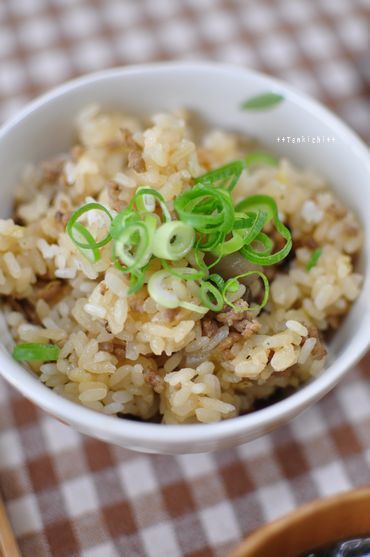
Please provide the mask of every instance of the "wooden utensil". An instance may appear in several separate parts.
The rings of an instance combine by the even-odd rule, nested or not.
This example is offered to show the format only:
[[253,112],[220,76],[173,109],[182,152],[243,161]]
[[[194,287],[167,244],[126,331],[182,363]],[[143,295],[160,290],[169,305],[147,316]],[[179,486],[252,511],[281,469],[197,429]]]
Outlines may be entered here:
[[22,557],[13,531],[9,520],[6,511],[4,503],[0,494],[0,557]]
[[370,535],[370,486],[336,496],[315,501],[296,510],[282,518],[257,530],[249,536],[228,556],[230,557],[296,557],[309,550],[343,539]]

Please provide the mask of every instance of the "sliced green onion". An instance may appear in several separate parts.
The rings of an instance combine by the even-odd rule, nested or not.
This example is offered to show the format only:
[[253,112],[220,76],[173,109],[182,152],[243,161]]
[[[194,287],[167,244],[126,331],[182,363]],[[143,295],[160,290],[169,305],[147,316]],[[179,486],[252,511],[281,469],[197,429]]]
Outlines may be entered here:
[[158,201],[163,213],[164,219],[167,222],[171,221],[171,216],[166,204],[165,200],[161,193],[154,189],[142,186],[136,192],[133,198],[130,203],[130,207],[131,209],[135,203],[139,211],[154,212],[156,203],[156,199]]
[[228,292],[233,293],[237,292],[240,285],[239,279],[247,277],[247,276],[256,275],[261,278],[265,289],[263,299],[261,304],[248,308],[248,311],[260,311],[266,304],[268,300],[269,296],[270,287],[269,282],[265,274],[259,271],[250,271],[232,278],[227,281],[226,282],[222,292],[223,298],[225,303],[234,309],[234,311],[245,311],[237,307],[232,301],[228,299],[227,294]]
[[284,97],[280,94],[272,92],[267,92],[254,96],[248,99],[241,104],[241,108],[244,110],[262,110],[269,109],[275,106],[283,101]]
[[101,259],[101,255],[99,249],[94,247],[95,241],[93,237],[87,229],[80,223],[76,222],[74,225],[74,229],[75,237],[79,235],[89,243],[92,247],[88,249],[83,248],[79,248],[80,252],[90,261],[94,263]]
[[262,211],[266,214],[266,218],[265,223],[271,220],[278,215],[278,211],[277,206],[275,201],[272,197],[265,195],[256,195],[250,196],[241,201],[235,206],[235,210],[239,213],[257,213],[258,211]]
[[262,151],[254,151],[254,152],[247,154],[244,159],[248,167],[257,166],[262,166],[266,165],[271,166],[278,166],[279,162],[277,158],[270,154]]
[[168,271],[164,270],[153,273],[148,282],[148,291],[150,296],[159,304],[167,308],[175,308],[179,306],[179,300],[177,296],[170,290],[163,285],[164,280],[171,276]]
[[128,225],[137,222],[141,220],[139,215],[130,208],[126,208],[119,213],[117,215],[113,220],[111,224],[110,231],[111,237],[112,235],[113,240],[117,240],[119,237],[123,229]]
[[318,261],[322,254],[322,249],[320,248],[318,248],[314,250],[309,260],[306,265],[306,270],[309,271],[314,267],[315,267]]
[[[199,185],[190,190],[185,192],[176,198],[174,204],[175,209],[181,220],[189,224],[196,230],[203,233],[220,232],[228,233],[232,229],[234,222],[234,207],[230,195],[225,191],[221,189],[214,189],[203,185]],[[210,200],[212,203],[211,211],[209,206]]]
[[208,280],[214,283],[220,291],[222,291],[224,287],[225,281],[222,277],[222,276],[216,273],[213,273],[209,275]]
[[289,253],[292,247],[292,237],[289,229],[279,220],[278,209],[275,200],[269,196],[263,195],[254,195],[240,202],[236,207],[236,211],[240,212],[244,211],[248,212],[261,210],[267,214],[266,221],[273,220],[276,229],[286,241],[285,245],[279,251],[272,254],[267,252],[267,247],[270,240],[266,240],[267,236],[265,235],[260,236],[259,240],[264,246],[266,250],[261,253],[255,250],[249,245],[245,245],[240,251],[242,255],[252,262],[261,265],[272,265],[277,263],[284,259]]
[[114,256],[127,266],[127,271],[135,271],[147,264],[151,256],[150,245],[150,234],[153,230],[144,222],[140,221],[131,223],[121,230],[121,232],[114,245]]
[[248,259],[252,262],[255,262],[256,260],[261,261],[261,256],[270,256],[273,248],[273,241],[264,233],[260,232],[256,237],[253,242],[254,245],[256,243],[263,247],[256,248],[251,245],[247,245],[243,247],[241,251],[242,255]]
[[257,251],[259,255],[270,255],[273,249],[274,244],[272,239],[266,234],[262,232],[260,232],[256,237],[254,241],[254,243],[259,243],[262,248],[261,247],[255,250]]
[[232,236],[229,240],[226,240],[223,244],[219,244],[212,250],[212,254],[223,257],[240,250],[244,245],[244,240],[242,234],[238,231],[234,230],[231,232]]
[[182,301],[184,302],[180,302],[180,307],[196,313],[203,314],[207,313],[209,311],[207,307],[201,306],[198,305],[191,302],[190,302]]
[[130,279],[129,287],[128,291],[128,295],[132,295],[136,293],[137,291],[141,289],[144,284],[145,279],[145,275],[143,271],[144,270],[140,270],[135,272],[131,272]]
[[253,242],[261,232],[267,220],[267,213],[261,210],[254,214],[254,220],[250,228],[242,230],[244,245],[247,245]]
[[222,258],[224,256],[219,255],[213,262],[207,265],[208,271],[218,264]]
[[194,253],[194,257],[195,263],[199,269],[205,273],[207,276],[208,274],[208,267],[204,260],[201,256],[203,253],[196,245],[193,252]]
[[[104,239],[98,242],[94,239],[90,233],[89,234],[92,241],[87,239],[87,235],[85,238],[86,242],[82,242],[78,240],[75,236],[74,232],[76,228],[76,224],[79,218],[86,213],[92,210],[99,210],[105,213],[109,218],[111,222],[113,219],[109,211],[104,206],[99,203],[89,203],[81,207],[73,213],[67,224],[66,230],[71,239],[76,246],[80,248],[90,250],[94,249],[98,249],[104,246],[109,243],[113,239],[110,233],[107,234]],[[82,223],[77,230],[79,234],[83,234],[81,232]]]
[[191,267],[172,267],[168,264],[166,260],[162,259],[161,261],[162,267],[167,271],[173,276],[182,280],[199,280],[205,278],[205,271],[195,269]]
[[18,361],[55,361],[59,358],[60,349],[58,346],[50,344],[32,343],[22,343],[15,346],[12,354],[14,359]]
[[265,234],[260,234],[255,240],[260,241],[266,250],[258,250],[252,249],[250,245],[244,246],[239,252],[247,259],[253,263],[264,266],[269,265],[273,265],[283,260],[289,253],[292,247],[292,240],[290,231],[279,221],[275,223],[275,225],[277,230],[286,241],[286,243],[282,249],[275,253],[271,254],[272,242],[270,238]]
[[207,281],[208,282],[202,282],[200,288],[199,294],[202,302],[209,310],[217,312],[221,311],[224,306],[224,301],[223,296],[216,286],[215,287],[212,283]]
[[204,314],[209,310],[205,307],[199,306],[191,302],[181,301],[172,290],[165,287],[163,283],[166,279],[171,277],[171,275],[167,270],[163,270],[154,273],[150,278],[148,282],[148,290],[149,294],[158,304],[167,308],[171,308],[182,307],[191,311],[192,311]]
[[254,223],[258,214],[258,213],[245,214],[239,212],[235,212],[235,220],[233,229],[236,230],[244,229],[248,228],[249,229]]
[[206,252],[211,251],[224,242],[225,237],[225,233],[221,232],[217,232],[215,233],[211,233],[207,235],[203,235],[197,242],[195,247],[200,250]]
[[226,189],[232,191],[239,179],[242,172],[246,167],[245,161],[241,160],[237,160],[209,172],[200,176],[195,179],[195,184],[216,187]]
[[180,221],[172,221],[163,224],[155,231],[152,240],[152,252],[156,257],[173,261],[179,260],[187,254],[193,247],[195,239],[195,231],[190,225]]

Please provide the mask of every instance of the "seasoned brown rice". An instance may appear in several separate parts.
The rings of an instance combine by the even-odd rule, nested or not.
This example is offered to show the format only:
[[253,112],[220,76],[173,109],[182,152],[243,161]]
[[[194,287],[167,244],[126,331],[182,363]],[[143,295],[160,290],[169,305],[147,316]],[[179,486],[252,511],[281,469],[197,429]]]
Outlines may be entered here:
[[[147,420],[160,420],[167,424],[216,421],[254,410],[257,400],[266,399],[278,391],[295,388],[322,372],[325,364],[324,334],[338,327],[359,292],[362,277],[353,270],[355,256],[362,247],[362,232],[354,214],[341,204],[322,178],[308,171],[298,169],[285,159],[280,160],[278,167],[265,167],[243,172],[235,191],[235,202],[255,192],[272,196],[278,204],[280,217],[291,230],[294,243],[293,255],[288,264],[270,268],[271,292],[268,304],[243,335],[226,320],[206,322],[201,315],[185,309],[168,309],[160,306],[149,296],[145,286],[133,296],[127,296],[128,281],[125,275],[113,266],[108,247],[103,249],[101,261],[91,264],[73,244],[65,231],[65,225],[74,209],[87,202],[97,200],[114,213],[126,206],[138,186],[143,184],[159,190],[169,204],[202,173],[245,155],[254,143],[222,130],[208,131],[198,138],[185,113],[155,114],[147,125],[135,118],[103,112],[95,104],[82,111],[77,120],[78,139],[70,152],[55,159],[27,169],[16,194],[14,219],[0,220],[0,290],[10,331],[17,342],[56,343],[61,349],[58,361],[51,363],[30,362],[30,366],[43,383],[64,397],[106,414],[134,416]],[[197,303],[197,286],[188,280],[181,297]],[[97,230],[104,225],[104,217],[91,211],[88,225]],[[323,250],[316,264],[309,272],[306,267],[316,246]],[[242,300],[244,286],[234,297]]]

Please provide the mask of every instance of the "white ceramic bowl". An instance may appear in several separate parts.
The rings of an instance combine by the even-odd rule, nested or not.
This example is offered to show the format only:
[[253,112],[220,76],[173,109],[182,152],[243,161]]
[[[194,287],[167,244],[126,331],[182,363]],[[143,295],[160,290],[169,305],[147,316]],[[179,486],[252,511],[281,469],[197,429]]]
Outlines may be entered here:
[[[7,217],[10,213],[15,185],[25,164],[43,159],[67,149],[71,144],[75,115],[88,103],[97,102],[106,108],[118,108],[128,113],[145,114],[183,106],[196,111],[213,124],[254,136],[278,154],[290,157],[296,164],[311,167],[326,177],[342,200],[357,212],[364,226],[366,245],[359,265],[366,278],[361,295],[330,345],[330,356],[326,371],[319,377],[285,400],[251,414],[208,425],[188,425],[168,426],[128,421],[100,414],[64,399],[47,388],[26,370],[14,361],[5,347],[10,341],[5,325],[1,326],[0,372],[5,379],[41,408],[83,433],[135,450],[162,453],[183,453],[211,451],[237,445],[262,435],[290,419],[325,395],[344,375],[366,350],[370,337],[370,265],[369,261],[370,227],[369,152],[358,137],[331,113],[290,86],[255,72],[235,67],[205,63],[172,63],[113,69],[81,78],[63,85],[33,102],[0,131],[0,166],[1,170],[0,217]],[[286,99],[278,108],[264,112],[241,112],[240,103],[247,98],[265,91],[280,91]],[[335,137],[335,142],[307,143],[277,142],[276,137],[302,137]]]

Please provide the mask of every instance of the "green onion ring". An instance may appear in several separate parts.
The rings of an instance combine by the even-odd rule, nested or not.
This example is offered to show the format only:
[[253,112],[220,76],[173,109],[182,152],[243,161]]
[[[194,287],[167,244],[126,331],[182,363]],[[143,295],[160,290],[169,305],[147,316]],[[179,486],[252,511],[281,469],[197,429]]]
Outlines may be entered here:
[[131,272],[130,279],[129,287],[128,291],[128,295],[132,295],[136,293],[144,284],[145,279],[145,275],[142,269],[141,270],[133,272]]
[[281,235],[286,241],[286,243],[281,250],[272,254],[267,252],[270,246],[266,241],[271,242],[271,239],[266,235],[261,233],[261,234],[255,238],[264,245],[266,251],[260,251],[254,250],[248,245],[243,247],[240,252],[244,257],[253,263],[264,266],[276,264],[284,259],[289,253],[292,247],[292,240],[290,231],[279,221],[279,223],[275,223],[276,228]]
[[252,262],[256,260],[261,261],[262,256],[270,257],[273,247],[273,241],[266,234],[261,232],[257,236],[254,241],[262,245],[262,249],[257,249],[249,245],[244,246],[241,253],[244,257]]
[[215,273],[208,275],[208,281],[213,282],[217,287],[220,291],[222,291],[225,284],[225,280],[222,277],[222,276],[216,273]]
[[[101,255],[99,249],[94,247],[88,248],[90,249],[84,248],[79,248],[80,252],[90,261],[94,263],[101,259]],[[89,243],[93,246],[95,244],[95,240],[88,230],[80,223],[76,222],[74,225],[74,230],[79,234]],[[89,255],[90,252],[91,258]]]
[[227,298],[227,291],[236,292],[239,286],[239,279],[252,275],[256,275],[261,278],[264,285],[265,290],[263,299],[261,303],[252,307],[247,309],[247,311],[260,311],[266,304],[268,300],[269,296],[270,287],[269,282],[265,274],[259,271],[250,271],[232,278],[227,281],[226,282],[222,292],[222,295],[225,303],[234,309],[234,311],[245,311],[239,309],[236,305]]
[[203,279],[205,276],[205,272],[200,270],[195,269],[191,267],[182,267],[180,268],[172,267],[168,264],[166,260],[161,259],[161,263],[163,268],[167,271],[173,276],[180,279],[185,280],[194,280],[192,281]]
[[[144,222],[140,221],[131,223],[121,230],[120,236],[116,240],[114,246],[114,256],[117,258],[127,266],[127,271],[131,272],[141,268],[148,262],[151,256],[149,227]],[[135,255],[132,255],[129,250],[129,246],[137,245]]]
[[[135,194],[130,203],[129,207],[132,208],[135,203],[139,211],[153,212],[155,209],[155,200],[158,200],[160,206],[165,220],[167,222],[171,221],[171,215],[168,209],[164,198],[161,193],[154,189],[149,187],[142,186],[137,189]],[[146,198],[152,197],[154,202],[149,208]]]
[[[195,186],[192,190],[186,191],[175,199],[174,206],[179,218],[190,225],[196,230],[203,233],[220,232],[228,233],[233,228],[234,220],[234,209],[230,195],[225,191],[221,189],[214,189],[204,186]],[[211,214],[208,207],[207,211],[203,208],[210,200],[214,201],[214,208]]]
[[241,231],[237,231],[233,230],[231,233],[232,237],[224,242],[225,243],[220,244],[212,250],[212,255],[224,257],[235,252],[239,251],[244,245],[244,241]]
[[256,213],[251,215],[246,216],[253,216],[254,220],[248,230],[241,230],[241,233],[244,233],[243,237],[244,245],[250,244],[257,236],[262,230],[266,222],[267,217],[267,213],[261,210]]
[[212,233],[207,236],[206,235],[206,239],[203,243],[200,238],[197,242],[195,247],[199,249],[204,252],[211,251],[224,242],[225,237],[225,233],[219,232],[215,232],[217,233]]
[[246,244],[241,250],[242,255],[254,263],[261,265],[272,265],[277,263],[284,259],[289,253],[292,247],[292,237],[289,229],[279,220],[278,209],[275,200],[269,196],[263,195],[255,195],[241,201],[236,207],[236,211],[245,211],[247,212],[260,210],[267,213],[266,222],[273,220],[276,229],[286,241],[286,242],[282,249],[270,255],[259,254],[258,251],[253,250]]
[[163,224],[154,232],[154,236],[152,237],[151,248],[153,253],[156,257],[173,261],[179,260],[187,254],[193,247],[195,239],[195,234],[194,230],[190,225],[180,221],[171,221]]
[[208,312],[208,308],[204,307],[205,306],[200,306],[191,302],[190,302],[182,301],[184,302],[180,302],[179,307],[181,307],[190,311],[202,314],[204,314]]
[[235,212],[250,213],[255,213],[259,211],[262,211],[266,213],[266,219],[265,223],[278,217],[278,211],[277,206],[275,201],[272,197],[265,195],[260,194],[256,195],[250,196],[239,202],[235,207]]
[[232,191],[239,179],[242,172],[246,167],[246,164],[244,160],[238,160],[227,164],[219,168],[210,171],[200,176],[195,179],[195,184],[206,186],[210,186],[227,189],[228,191]]
[[[206,281],[201,283],[199,292],[200,298],[203,304],[207,308],[212,311],[217,312],[221,311],[224,306],[224,301],[222,293],[218,289],[217,287],[210,282]],[[212,296],[215,299],[212,302]]]
[[22,343],[16,345],[13,350],[12,354],[14,359],[18,361],[55,361],[59,358],[60,348],[57,346],[52,344],[30,343]]
[[111,223],[110,232],[113,240],[117,240],[119,237],[122,230],[129,224],[140,221],[140,216],[131,209],[130,208],[126,208],[119,213],[118,213]]
[[179,307],[179,300],[177,296],[171,291],[163,287],[163,281],[171,275],[165,270],[155,272],[149,279],[148,284],[148,291],[150,296],[154,299],[156,303],[168,308],[174,308]]
[[[109,218],[111,222],[113,219],[108,209],[99,203],[89,203],[81,207],[75,211],[67,223],[66,230],[71,239],[76,246],[83,249],[97,249],[102,247],[109,243],[113,239],[109,232],[104,239],[98,242],[94,241],[93,245],[91,242],[83,243],[79,241],[75,238],[73,233],[75,225],[80,217],[87,212],[91,210],[98,210],[103,211]],[[80,226],[78,232],[81,233]]]
[[204,261],[200,256],[202,253],[202,251],[197,248],[197,246],[196,245],[193,251],[194,253],[194,257],[196,265],[198,266],[201,271],[202,269],[204,273],[208,275],[208,267]]
[[172,275],[166,270],[162,270],[154,273],[150,278],[148,282],[148,290],[149,294],[155,301],[157,303],[167,308],[175,308],[180,307],[199,313],[205,313],[209,310],[205,307],[199,306],[191,302],[182,301],[170,290],[163,287],[163,281]]

